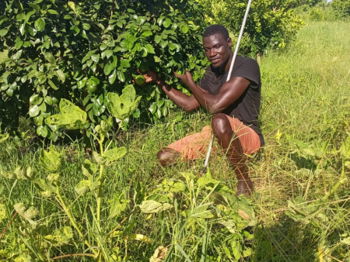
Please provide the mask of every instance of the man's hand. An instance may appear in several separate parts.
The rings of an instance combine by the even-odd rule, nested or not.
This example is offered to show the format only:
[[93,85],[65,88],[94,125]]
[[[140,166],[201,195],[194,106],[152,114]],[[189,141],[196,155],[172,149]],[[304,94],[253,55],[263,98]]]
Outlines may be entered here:
[[190,84],[194,83],[193,80],[192,76],[190,72],[186,71],[185,74],[179,74],[175,72],[174,74],[176,77],[182,81],[182,83],[186,85],[186,87],[189,87]]
[[150,83],[155,82],[159,80],[158,76],[156,72],[151,71],[143,75],[145,79],[146,84],[147,83]]

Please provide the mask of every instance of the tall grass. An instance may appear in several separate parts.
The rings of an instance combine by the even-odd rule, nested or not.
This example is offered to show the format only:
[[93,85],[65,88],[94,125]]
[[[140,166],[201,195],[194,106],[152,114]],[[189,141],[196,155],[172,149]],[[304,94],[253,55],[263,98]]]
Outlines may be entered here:
[[[311,261],[315,259],[322,261],[341,261],[350,255],[344,251],[347,246],[340,241],[346,238],[349,231],[349,179],[348,153],[342,154],[340,149],[349,150],[346,141],[350,135],[349,115],[350,109],[350,38],[349,34],[350,24],[345,22],[311,22],[300,31],[296,40],[286,53],[270,52],[262,61],[263,93],[262,123],[267,142],[263,159],[252,166],[258,190],[257,202],[260,209],[260,216],[264,226],[261,230],[257,242],[257,261]],[[297,202],[299,206],[304,208],[314,204],[325,217],[330,216],[321,223],[321,218],[313,218],[308,221],[302,220],[302,215],[293,221],[285,212],[291,209],[292,203],[287,201]],[[305,211],[305,217],[312,215]],[[334,205],[338,201],[342,204]],[[259,251],[261,243],[263,248]],[[336,184],[341,180],[341,185]]]
[[[256,191],[251,200],[255,207],[258,224],[244,233],[245,238],[253,239],[246,245],[238,233],[228,233],[209,219],[207,209],[214,212],[218,202],[209,198],[213,193],[213,183],[202,192],[196,181],[203,175],[202,160],[186,163],[180,163],[164,169],[156,162],[156,154],[159,149],[190,132],[199,131],[211,118],[203,112],[188,114],[179,111],[173,112],[166,122],[120,134],[114,143],[128,147],[128,154],[120,161],[106,169],[106,177],[101,192],[105,199],[116,200],[117,205],[129,204],[115,219],[107,219],[108,209],[102,208],[101,215],[105,231],[112,226],[107,239],[99,236],[97,245],[114,247],[104,252],[113,254],[110,261],[148,261],[157,248],[159,259],[162,252],[169,253],[168,261],[237,261],[237,255],[252,252],[252,261],[348,261],[350,235],[349,192],[350,124],[348,119],[350,110],[350,47],[349,22],[311,22],[300,31],[296,40],[288,50],[281,52],[268,52],[261,62],[263,85],[263,99],[261,117],[262,127],[266,140],[266,146],[258,157],[252,160],[250,166],[251,174],[256,186]],[[0,172],[5,177],[0,177],[0,258],[5,257],[11,261],[19,257],[18,249],[22,252],[21,260],[30,255],[36,261],[45,261],[66,254],[69,261],[92,261],[91,257],[81,256],[87,249],[75,232],[71,238],[66,233],[67,244],[53,246],[49,239],[56,236],[53,232],[67,224],[68,219],[58,204],[52,199],[43,197],[33,183],[24,177],[20,179],[7,178],[15,175],[15,168],[31,166],[36,172],[33,176],[44,179],[46,175],[39,160],[42,145],[31,138],[31,133],[27,131],[25,140],[12,140],[1,144],[0,157]],[[82,141],[76,141],[69,145],[59,145],[64,160],[60,170],[61,194],[79,223],[86,226],[85,240],[92,243],[99,232],[94,231],[92,206],[87,203],[94,203],[94,195],[88,194],[79,199],[73,189],[84,177],[80,169],[84,159],[92,157],[89,149],[84,148]],[[234,190],[235,182],[233,173],[221,153],[217,152],[211,156],[210,169],[212,176]],[[158,199],[171,196],[176,208],[159,214],[141,214],[140,205],[146,199],[153,199],[156,191]],[[37,208],[40,227],[36,229],[26,229],[26,222],[13,212],[13,205],[20,202]],[[185,181],[187,191],[162,193],[162,181]],[[239,203],[250,206],[249,202],[237,199],[232,208]],[[241,223],[238,216],[236,223]],[[192,220],[199,216],[200,220]]]

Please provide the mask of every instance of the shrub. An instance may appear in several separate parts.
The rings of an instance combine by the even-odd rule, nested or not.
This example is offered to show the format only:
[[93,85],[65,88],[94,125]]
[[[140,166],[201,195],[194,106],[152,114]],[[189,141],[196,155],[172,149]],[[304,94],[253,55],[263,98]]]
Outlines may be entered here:
[[[1,87],[0,108],[2,125],[16,126],[19,116],[28,114],[34,121],[39,135],[55,140],[61,132],[63,112],[58,103],[62,98],[66,98],[77,107],[87,113],[87,119],[81,123],[69,123],[70,129],[79,129],[90,130],[102,120],[111,116],[108,97],[117,99],[117,105],[122,111],[122,119],[117,119],[120,127],[126,127],[131,115],[138,119],[141,111],[146,118],[159,118],[166,115],[171,104],[157,88],[141,85],[138,75],[148,70],[158,71],[169,83],[173,83],[172,72],[178,69],[189,69],[202,68],[204,62],[199,39],[202,26],[200,12],[191,1],[123,1],[106,1],[102,0],[92,1],[35,0],[29,1],[8,0],[0,4],[0,52],[7,50],[8,58],[0,64],[0,83]],[[128,91],[121,95],[127,86]],[[137,96],[129,97],[136,92]]]
[[[267,48],[280,48],[285,46],[294,36],[302,23],[300,19],[295,15],[293,9],[300,2],[295,0],[287,1],[282,1],[264,0],[262,1],[253,1],[241,45],[241,53],[255,55],[259,53],[263,53]],[[236,0],[232,1],[220,0],[196,0],[203,5],[205,9],[206,19],[206,23],[217,23],[225,25],[233,34],[238,35],[247,4],[247,0]]]
[[333,0],[331,4],[332,7],[336,13],[338,17],[343,18],[349,17],[350,15],[350,0]]

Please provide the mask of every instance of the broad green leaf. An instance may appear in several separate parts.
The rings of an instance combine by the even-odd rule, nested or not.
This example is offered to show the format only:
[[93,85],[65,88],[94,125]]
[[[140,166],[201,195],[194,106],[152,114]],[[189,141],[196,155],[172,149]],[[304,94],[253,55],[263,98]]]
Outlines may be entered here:
[[26,208],[23,203],[16,203],[14,206],[15,211],[24,219],[31,224],[32,227],[35,228],[37,224],[37,221],[34,221],[34,219],[38,214],[38,210],[33,207]]
[[90,89],[96,87],[100,84],[100,80],[96,77],[95,76],[91,76],[87,81],[86,84],[89,90]]
[[56,61],[55,58],[51,52],[47,52],[43,54],[46,60],[50,63],[54,65],[55,63],[56,65]]
[[0,30],[0,37],[3,37],[8,33],[9,27],[5,28]]
[[256,225],[257,221],[256,222],[255,214],[253,206],[249,203],[247,199],[241,197],[237,203],[237,212],[240,217],[244,219],[247,224],[247,226],[252,226]]
[[16,52],[12,57],[12,59],[17,60],[20,58],[23,52],[23,50],[20,50]]
[[145,46],[147,50],[147,52],[151,54],[155,54],[155,51],[152,45],[150,44],[146,44],[146,46]]
[[49,197],[54,191],[55,193],[56,187],[49,183],[45,180],[40,178],[41,179],[35,179],[34,181],[42,191],[41,193],[46,197]]
[[48,83],[51,88],[55,90],[58,90],[59,89],[55,83],[51,80],[48,80]]
[[23,34],[24,36],[25,30],[25,25],[27,24],[23,23],[20,27],[19,30],[22,36]]
[[115,69],[112,74],[108,77],[108,80],[111,85],[114,84],[115,81],[117,76],[117,72]]
[[6,95],[10,97],[12,97],[14,93],[14,90],[10,88],[6,91]]
[[91,60],[95,62],[96,63],[98,63],[100,59],[100,54],[95,54],[91,55]]
[[121,71],[117,71],[117,76],[119,80],[119,81],[124,82],[125,82],[125,76],[123,72]]
[[112,219],[119,216],[121,213],[127,209],[129,202],[129,200],[122,199],[122,201],[119,196],[115,196],[113,200],[110,203],[109,211],[109,215],[108,219]]
[[66,78],[64,72],[61,70],[59,69],[55,71],[56,74],[61,82],[64,83]]
[[5,205],[1,203],[0,204],[0,222],[1,222],[6,219],[7,219],[7,209]]
[[121,158],[125,155],[127,151],[125,147],[117,147],[110,149],[104,152],[103,157],[109,162],[113,162]]
[[54,230],[53,234],[47,235],[44,238],[52,243],[53,246],[57,247],[69,244],[70,241],[73,237],[73,232],[72,228],[68,226],[64,226],[64,227]]
[[238,230],[236,226],[236,222],[232,220],[218,220],[218,223],[226,227],[226,228],[229,232],[233,234],[237,233]]
[[74,11],[72,12],[76,12],[76,6],[74,2],[72,1],[68,1],[68,6]]
[[200,219],[205,219],[214,217],[214,215],[208,209],[209,206],[213,204],[211,203],[207,203],[196,207],[192,210],[190,212],[189,217],[193,219],[202,218]]
[[20,49],[23,45],[24,42],[18,37],[16,37],[15,43],[15,47],[16,49]]
[[167,203],[160,203],[156,201],[152,200],[146,200],[142,202],[140,206],[141,212],[146,213],[156,213],[170,209],[173,207],[171,204]]
[[2,134],[0,132],[0,143],[2,143],[6,141],[9,137],[9,134],[8,133]]
[[155,38],[154,39],[155,43],[159,44],[162,40],[162,39],[161,35],[157,35],[159,34],[155,35]]
[[145,31],[140,35],[144,37],[148,37],[152,35],[153,34],[152,31],[146,30],[148,31]]
[[241,246],[238,242],[236,243],[232,242],[234,243],[231,243],[232,249],[233,254],[237,262],[238,261],[239,261],[242,256],[241,250]]
[[59,104],[60,112],[61,113],[50,116],[45,120],[46,124],[55,126],[64,127],[64,128],[73,130],[83,128],[81,127],[87,123],[87,116],[86,112],[81,109],[68,100],[66,99],[61,99],[60,103]]
[[137,75],[134,79],[136,84],[139,86],[143,86],[145,83],[145,77],[142,75]]
[[184,24],[183,23],[180,27],[181,32],[185,34],[188,33],[189,29],[188,25]]
[[38,105],[33,105],[35,106],[31,106],[29,110],[29,116],[31,117],[35,117],[39,115],[40,111],[40,109]]
[[219,181],[212,178],[210,173],[208,171],[204,176],[200,177],[197,181],[197,183],[199,187],[203,187],[208,185],[212,185],[214,186],[220,183]]
[[[106,57],[107,59],[111,57],[113,54],[113,50],[107,50],[103,52],[102,52],[101,56],[102,58]],[[112,57],[116,60],[117,60],[117,57],[116,56]]]
[[83,57],[82,62],[83,63],[85,63],[89,58],[90,60],[90,58],[94,53],[96,51],[90,51]]
[[48,149],[50,150],[43,150],[40,160],[42,164],[42,165],[49,173],[58,171],[61,165],[61,154],[59,151],[58,152],[54,146],[52,146]]
[[25,180],[26,178],[26,173],[25,169],[19,166],[17,166],[13,172],[15,176],[15,178],[21,180]]
[[92,182],[89,180],[82,180],[74,187],[76,188],[74,188],[76,192],[78,195],[82,195],[86,193],[92,186]]
[[171,25],[172,21],[168,18],[166,18],[163,23],[163,25],[166,29],[167,28]]
[[114,60],[110,62],[106,64],[105,63],[104,69],[104,73],[106,76],[110,75],[111,72],[116,68],[117,64],[116,65],[116,60]]
[[34,25],[35,29],[40,32],[42,32],[45,28],[45,24],[46,26],[45,20],[43,18],[39,18],[35,21]]
[[42,103],[43,99],[42,97],[37,94],[35,94],[31,96],[29,102],[30,100],[30,104],[33,105],[40,105]]
[[91,25],[87,23],[83,23],[83,29],[86,30],[90,30],[91,26]]
[[120,120],[123,120],[129,117],[132,113],[137,107],[141,97],[136,97],[136,92],[133,86],[131,85],[127,85],[123,90],[121,95],[119,96],[118,94],[110,92],[107,95],[108,102],[107,103],[107,107],[110,113],[116,118]]
[[82,166],[82,168],[83,175],[84,175],[89,178],[95,175],[98,171],[98,165],[95,163],[94,163],[87,159],[86,158]]
[[48,128],[45,126],[38,126],[36,130],[36,133],[41,136],[43,137],[47,137],[48,135]]
[[55,10],[51,9],[46,10],[48,11],[48,13],[55,15],[56,15],[60,14]]
[[349,237],[342,239],[340,242],[343,244],[350,246],[350,237]]

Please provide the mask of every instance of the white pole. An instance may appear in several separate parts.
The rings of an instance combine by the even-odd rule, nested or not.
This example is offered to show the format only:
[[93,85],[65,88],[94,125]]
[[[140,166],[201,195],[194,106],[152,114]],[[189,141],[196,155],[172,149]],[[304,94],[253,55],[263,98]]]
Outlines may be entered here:
[[[246,22],[249,12],[252,0],[249,0],[247,6],[244,17],[242,23],[239,35],[237,41],[233,56],[231,62],[228,74],[226,81],[227,82],[230,80],[233,68],[234,63],[236,59],[238,53],[239,47],[244,30]],[[213,141],[214,139],[214,135],[212,134],[210,143],[209,143],[205,160],[204,164],[204,168],[206,168],[208,165],[209,160],[212,148]]]

